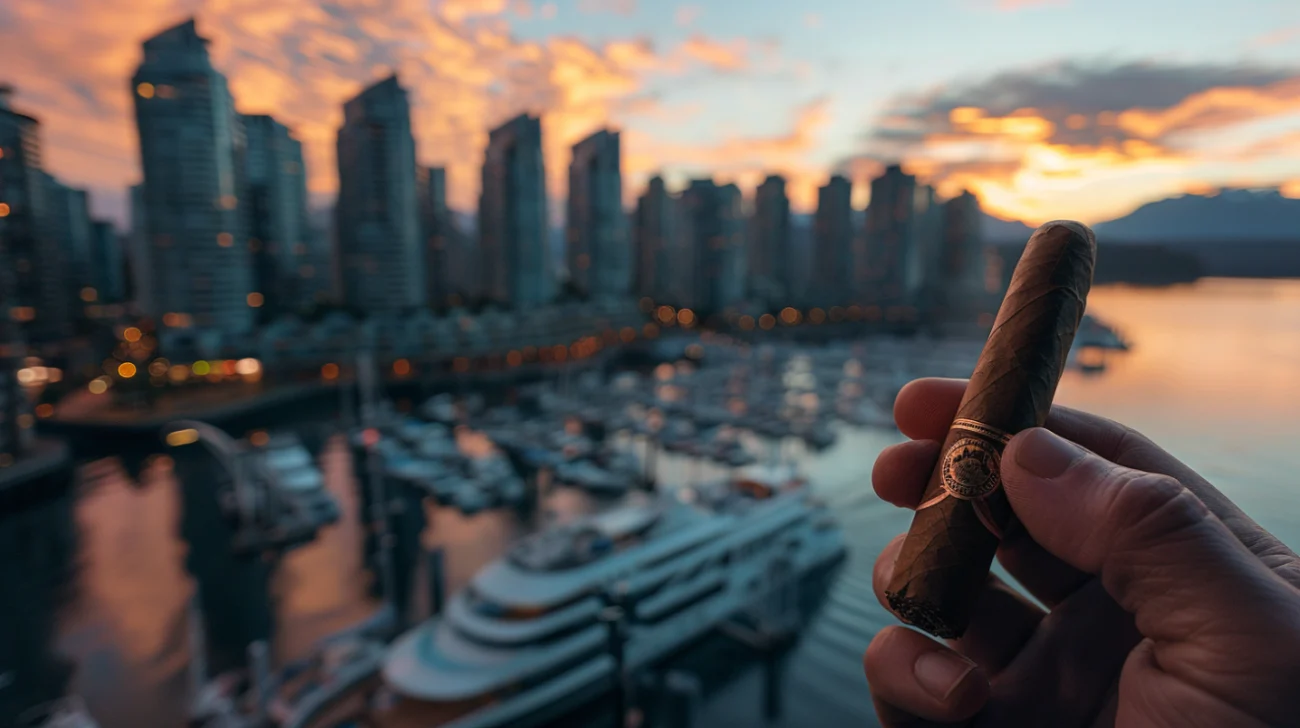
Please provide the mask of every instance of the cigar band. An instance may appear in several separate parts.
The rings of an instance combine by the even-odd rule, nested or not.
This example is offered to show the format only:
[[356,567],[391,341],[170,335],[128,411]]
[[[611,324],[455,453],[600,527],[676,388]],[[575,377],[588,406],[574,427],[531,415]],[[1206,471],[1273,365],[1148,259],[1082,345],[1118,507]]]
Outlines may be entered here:
[[962,500],[979,501],[1001,487],[1000,470],[1001,450],[1011,438],[1009,434],[999,429],[971,419],[962,418],[954,421],[951,428],[968,432],[973,436],[961,437],[948,448],[943,458],[941,470],[941,484],[947,494]]
[[966,437],[953,442],[944,455],[941,468],[941,484],[947,494],[962,500],[980,500],[1001,487],[1000,470],[1000,452],[996,445],[982,438]]
[[936,505],[950,497],[970,502],[981,523],[996,537],[1001,538],[1003,533],[985,499],[1001,487],[1000,466],[1002,448],[1011,440],[1011,435],[999,429],[974,420],[962,418],[954,421],[951,428],[970,435],[957,438],[946,450],[940,464],[940,491],[918,506],[918,511]]
[[951,427],[955,429],[960,429],[969,431],[994,441],[1004,446],[1012,439],[1012,435],[999,429],[972,419],[961,418],[954,420]]

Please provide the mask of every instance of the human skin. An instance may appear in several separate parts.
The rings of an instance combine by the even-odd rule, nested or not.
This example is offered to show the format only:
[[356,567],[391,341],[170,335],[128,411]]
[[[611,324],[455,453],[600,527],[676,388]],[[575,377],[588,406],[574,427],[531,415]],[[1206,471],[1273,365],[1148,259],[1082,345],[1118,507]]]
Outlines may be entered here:
[[[1300,726],[1300,559],[1199,475],[1134,430],[1103,418],[1055,406],[1045,426],[1017,434],[1002,457],[1002,483],[1021,524],[1006,535],[997,556],[1003,566],[1038,603],[993,574],[976,604],[970,625],[962,638],[944,643],[898,625],[880,630],[867,649],[863,662],[877,712],[886,728],[946,725],[1088,727]],[[893,504],[913,509],[919,501],[966,385],[964,380],[923,379],[908,384],[895,401],[895,420],[908,441],[885,449],[875,463],[872,482],[879,497]],[[881,604],[902,539],[901,534],[885,548],[875,563],[873,582]]]

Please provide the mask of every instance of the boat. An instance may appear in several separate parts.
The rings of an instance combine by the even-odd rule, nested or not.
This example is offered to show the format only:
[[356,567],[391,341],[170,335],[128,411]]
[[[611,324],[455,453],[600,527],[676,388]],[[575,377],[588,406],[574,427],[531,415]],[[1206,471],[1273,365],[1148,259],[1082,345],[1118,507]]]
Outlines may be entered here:
[[81,697],[74,695],[70,695],[32,707],[20,714],[14,724],[16,728],[99,728],[98,724],[90,715]]
[[414,457],[409,453],[398,450],[384,453],[382,462],[384,475],[391,483],[421,491],[442,505],[452,504],[460,490],[471,485],[458,471],[441,462]]
[[455,440],[445,426],[438,424],[425,424],[422,428],[421,437],[412,444],[413,451],[424,458],[448,461],[457,461],[463,458]]
[[603,468],[588,459],[578,461],[562,463],[555,468],[554,476],[558,482],[577,487],[602,495],[621,495],[636,485],[635,477]]
[[516,544],[507,555],[481,570],[466,589],[452,597],[445,612],[398,638],[384,659],[381,678],[393,698],[385,708],[368,714],[375,725],[443,725],[466,728],[527,724],[536,709],[609,687],[615,668],[608,627],[597,618],[615,603],[625,617],[622,657],[627,670],[653,664],[763,599],[777,583],[786,584],[841,559],[845,551],[837,523],[802,478],[790,468],[747,468],[731,481],[635,501],[617,509],[549,528]]
[[[311,454],[296,435],[290,433],[262,434],[263,441],[252,438],[238,441],[208,423],[182,420],[167,424],[168,443],[176,454],[178,475],[184,482],[213,483],[217,506],[232,526],[231,550],[240,555],[275,551],[284,552],[311,542],[320,528],[337,522],[340,512],[338,504],[325,487],[324,479]],[[197,452],[206,452],[219,466],[214,468],[211,459],[195,458]]]
[[260,451],[255,451],[260,473],[274,492],[288,507],[301,513],[310,521],[320,526],[336,523],[341,515],[338,503],[326,488],[323,476],[310,453],[297,436],[289,433],[274,434]]
[[526,486],[505,456],[496,451],[480,457],[470,458],[457,451],[453,454],[440,446],[429,446],[430,437],[404,441],[398,437],[380,438],[372,445],[379,457],[384,478],[397,487],[412,489],[431,498],[440,505],[456,508],[468,516],[499,505],[519,505],[527,496]]
[[834,445],[838,437],[837,432],[825,421],[815,421],[800,432],[804,440],[812,447],[818,449],[825,449]]
[[857,426],[888,429],[892,429],[896,427],[893,416],[872,399],[864,397],[865,398],[841,400],[837,405],[837,413],[839,417],[850,424]]
[[747,450],[738,438],[738,433],[735,429],[728,426],[722,426],[701,434],[698,441],[695,445],[694,450],[697,454],[709,458],[714,461],[732,467],[742,467],[757,463],[757,458]]
[[428,400],[420,409],[420,414],[430,420],[448,425],[453,425],[460,419],[457,411],[455,397],[447,392],[435,396]]
[[495,505],[503,505],[516,506],[522,503],[526,496],[526,487],[523,480],[517,474],[506,457],[498,453],[493,453],[487,456],[470,459],[470,470],[479,490]]

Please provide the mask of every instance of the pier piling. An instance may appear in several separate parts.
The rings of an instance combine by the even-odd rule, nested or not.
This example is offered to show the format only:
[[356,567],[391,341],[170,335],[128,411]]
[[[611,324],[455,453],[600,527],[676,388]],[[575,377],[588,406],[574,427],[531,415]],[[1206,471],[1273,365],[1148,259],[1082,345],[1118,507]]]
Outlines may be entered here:
[[425,551],[426,576],[428,581],[429,607],[429,616],[435,616],[441,614],[444,606],[445,594],[445,555],[442,547],[435,547]]
[[254,719],[258,724],[266,720],[273,687],[271,683],[269,650],[266,641],[258,640],[251,643],[248,647],[248,656],[251,688],[254,702]]

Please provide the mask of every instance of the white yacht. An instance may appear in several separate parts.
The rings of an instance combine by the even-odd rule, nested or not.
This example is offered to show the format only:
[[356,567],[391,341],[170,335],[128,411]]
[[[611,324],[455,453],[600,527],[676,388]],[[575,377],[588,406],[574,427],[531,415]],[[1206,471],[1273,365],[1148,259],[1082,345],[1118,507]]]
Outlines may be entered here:
[[538,707],[605,685],[614,671],[607,626],[597,618],[613,601],[625,607],[625,665],[631,670],[660,659],[750,606],[761,603],[778,581],[784,583],[842,558],[844,549],[837,523],[801,479],[787,471],[751,471],[718,486],[680,491],[551,528],[520,542],[505,556],[479,572],[468,587],[451,599],[444,613],[402,636],[391,647],[381,668],[384,683],[397,697],[392,725],[407,725],[405,718],[424,714],[427,724],[463,728],[511,725]]

